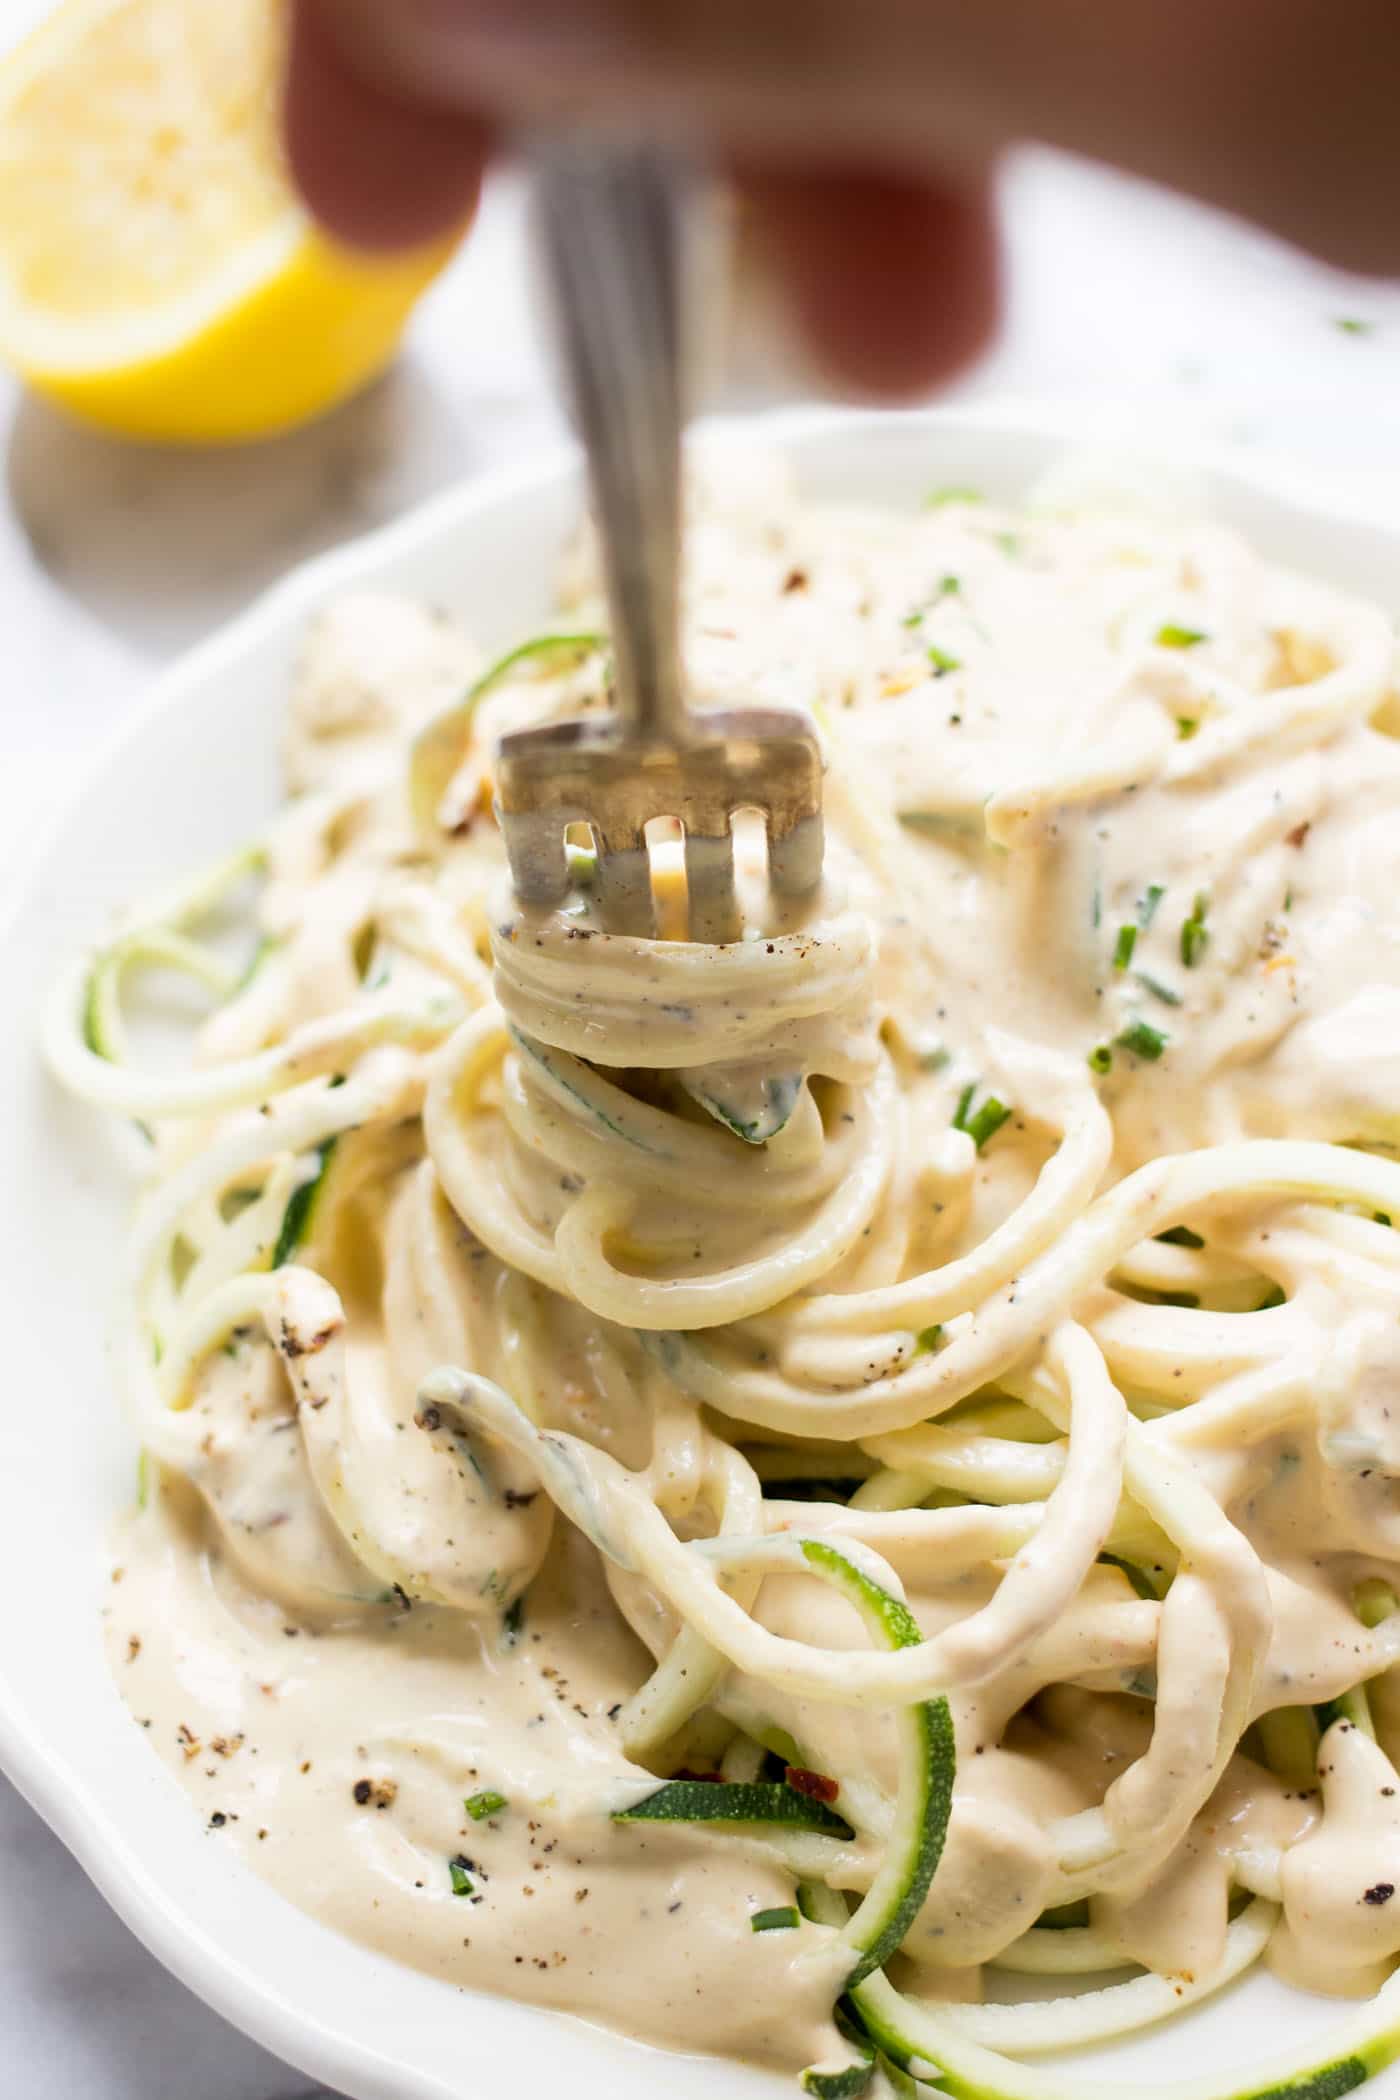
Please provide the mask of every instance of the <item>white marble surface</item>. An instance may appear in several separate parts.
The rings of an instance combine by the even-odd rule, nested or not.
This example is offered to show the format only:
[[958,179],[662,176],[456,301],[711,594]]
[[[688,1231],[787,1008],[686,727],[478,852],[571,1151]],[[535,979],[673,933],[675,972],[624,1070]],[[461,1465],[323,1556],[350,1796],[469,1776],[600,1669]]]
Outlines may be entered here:
[[[520,266],[518,198],[507,183],[494,190],[471,246],[423,304],[398,368],[366,396],[314,429],[254,452],[179,456],[120,446],[72,428],[0,384],[5,500],[0,513],[0,888],[8,883],[64,784],[161,665],[301,558],[389,517],[450,481],[546,444],[558,431]],[[1400,291],[1345,283],[1256,237],[1142,188],[1035,154],[1010,171],[1005,188],[1012,293],[1004,340],[961,393],[1034,395],[1089,407],[1106,435],[1201,438],[1280,456],[1366,507],[1400,512]],[[0,1782],[0,2100],[74,2100],[295,2100],[308,2083],[232,2032],[156,1968],[22,1803]],[[44,2],[0,0],[0,40]],[[1364,336],[1337,328],[1342,315],[1373,323]]]

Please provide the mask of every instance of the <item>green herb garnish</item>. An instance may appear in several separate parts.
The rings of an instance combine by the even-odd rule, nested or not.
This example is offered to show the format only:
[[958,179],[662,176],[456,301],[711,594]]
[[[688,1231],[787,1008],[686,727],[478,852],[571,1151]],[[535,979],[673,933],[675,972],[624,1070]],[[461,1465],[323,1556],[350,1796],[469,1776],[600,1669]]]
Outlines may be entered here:
[[1153,996],[1167,1005],[1178,1007],[1182,1005],[1182,995],[1172,987],[1144,971],[1135,971],[1135,981]]
[[961,668],[961,659],[931,643],[926,650],[927,658],[934,671],[936,677],[941,677]]
[[1106,1074],[1112,1067],[1112,1049],[1107,1043],[1101,1043],[1088,1053],[1087,1060],[1090,1069],[1097,1074]]
[[1138,927],[1132,924],[1125,924],[1118,929],[1113,961],[1114,970],[1121,972],[1126,970],[1134,952]]
[[452,1892],[454,1896],[468,1896],[474,1893],[475,1885],[468,1870],[469,1864],[464,1855],[460,1855],[448,1862]]
[[508,1806],[507,1798],[495,1790],[483,1790],[465,1799],[463,1805],[468,1816],[474,1821],[481,1821],[498,1813]]
[[1157,646],[1182,650],[1191,648],[1209,639],[1207,632],[1168,622],[1160,626],[1154,638]]
[[1150,926],[1160,903],[1165,893],[1165,885],[1151,882],[1147,887],[1137,907],[1137,920],[1139,927],[1145,930]]
[[796,1906],[781,1906],[758,1911],[751,1914],[751,1929],[755,1932],[789,1929],[796,1929],[800,1924],[800,1915]]
[[1193,739],[1198,732],[1201,725],[1199,719],[1186,717],[1176,717],[1178,739],[1183,741]]
[[1334,316],[1333,324],[1339,332],[1352,336],[1363,336],[1371,333],[1375,325],[1372,321],[1355,316]]
[[1167,1036],[1143,1020],[1137,1019],[1124,1028],[1114,1039],[1115,1043],[1137,1056],[1147,1061],[1157,1061],[1162,1055],[1168,1041]]
[[948,573],[941,578],[936,589],[928,599],[904,616],[902,623],[906,628],[914,628],[921,624],[927,614],[946,598],[961,593],[961,580],[956,574]]
[[1010,1118],[1013,1111],[994,1096],[989,1096],[963,1126],[979,1152]]
[[916,1337],[915,1355],[935,1352],[940,1346],[944,1332],[943,1323],[936,1323],[919,1331]]
[[1180,954],[1183,965],[1189,969],[1197,966],[1208,944],[1209,934],[1205,923],[1210,901],[1205,892],[1196,894],[1191,914],[1183,923],[1180,935]]
[[989,1096],[974,1113],[969,1113],[978,1082],[974,1081],[966,1086],[960,1095],[953,1121],[953,1127],[971,1136],[978,1152],[1010,1117],[1013,1111],[994,1096]]
[[976,488],[966,485],[946,485],[932,491],[925,500],[925,508],[934,509],[956,504],[976,504],[983,501],[982,492]]

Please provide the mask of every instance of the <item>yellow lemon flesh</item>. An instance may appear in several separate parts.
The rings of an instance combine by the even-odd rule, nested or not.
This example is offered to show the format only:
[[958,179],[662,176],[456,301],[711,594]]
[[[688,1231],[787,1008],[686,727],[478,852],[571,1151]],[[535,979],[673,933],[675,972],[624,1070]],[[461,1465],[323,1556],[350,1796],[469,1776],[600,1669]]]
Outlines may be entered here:
[[218,442],[264,437],[323,412],[364,384],[389,361],[414,300],[451,253],[455,238],[400,257],[366,257],[335,246],[313,228],[293,194],[279,154],[277,120],[282,25],[277,0],[70,0],[0,67],[0,352],[40,391],[84,419],[125,436],[165,441]]

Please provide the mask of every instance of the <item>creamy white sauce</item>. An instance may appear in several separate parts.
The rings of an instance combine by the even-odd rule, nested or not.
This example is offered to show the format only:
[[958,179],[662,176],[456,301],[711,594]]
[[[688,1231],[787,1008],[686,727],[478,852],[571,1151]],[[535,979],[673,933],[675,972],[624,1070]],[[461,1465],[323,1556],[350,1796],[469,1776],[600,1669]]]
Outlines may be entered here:
[[[752,838],[745,849],[751,939],[722,951],[609,937],[587,905],[539,922],[516,911],[487,803],[490,748],[501,729],[604,705],[604,656],[525,659],[435,744],[428,833],[411,816],[412,739],[482,668],[452,626],[398,601],[360,598],[327,613],[310,636],[288,715],[288,808],[269,836],[260,969],[204,1029],[198,1079],[144,1082],[65,1040],[54,1059],[78,1089],[156,1122],[159,1168],[133,1256],[132,1392],[153,1462],[149,1498],[122,1535],[107,1619],[117,1681],[218,1842],[334,1927],[437,1976],[590,2014],[655,2042],[800,2066],[841,2054],[829,2017],[848,1965],[828,1926],[753,1931],[753,1913],[792,1904],[799,1866],[854,1894],[870,1887],[892,1826],[897,1659],[875,1657],[856,1613],[808,1575],[734,1576],[729,1620],[703,1561],[645,1544],[654,1507],[680,1539],[780,1531],[865,1542],[902,1582],[953,1707],[959,1770],[946,1853],[901,1957],[916,1995],[966,2002],[1055,1954],[1039,1915],[1081,1901],[1105,1959],[1208,1984],[1240,1892],[1283,1905],[1271,1958],[1306,1988],[1370,1992],[1400,1954],[1400,1617],[1400,1312],[1400,1166],[1400,759],[1390,626],[1378,612],[1262,562],[1224,529],[945,505],[913,517],[801,507],[776,469],[752,460],[698,500],[687,644],[695,694],[808,705],[830,743],[826,893],[801,920],[768,912]],[[677,1768],[750,1777],[767,1747],[832,1780],[856,1838],[795,1854],[754,1834],[613,1819]],[[418,1394],[442,1364],[486,1375],[559,1442],[471,1431]],[[561,633],[601,624],[588,548],[566,578]],[[335,1137],[297,1245],[281,1247],[288,1201]],[[1321,1740],[1312,1707],[1370,1687]],[[844,1499],[792,1500],[780,1483],[827,1477]],[[781,1125],[750,1145],[729,1124]]]

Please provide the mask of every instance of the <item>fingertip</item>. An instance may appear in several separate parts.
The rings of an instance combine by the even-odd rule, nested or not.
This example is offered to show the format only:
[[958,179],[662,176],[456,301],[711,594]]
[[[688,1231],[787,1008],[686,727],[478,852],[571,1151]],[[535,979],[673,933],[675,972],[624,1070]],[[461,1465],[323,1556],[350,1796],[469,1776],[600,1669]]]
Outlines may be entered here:
[[292,0],[283,102],[284,139],[290,172],[309,210],[333,237],[365,250],[396,250],[426,242],[458,226],[476,205],[490,142],[487,124],[471,112],[410,100],[378,84],[345,51],[331,26],[335,11],[333,0]]
[[762,172],[745,179],[762,238],[805,336],[823,369],[838,383],[884,399],[910,398],[952,378],[986,348],[996,329],[1000,303],[997,229],[989,184],[943,185],[870,172]]

